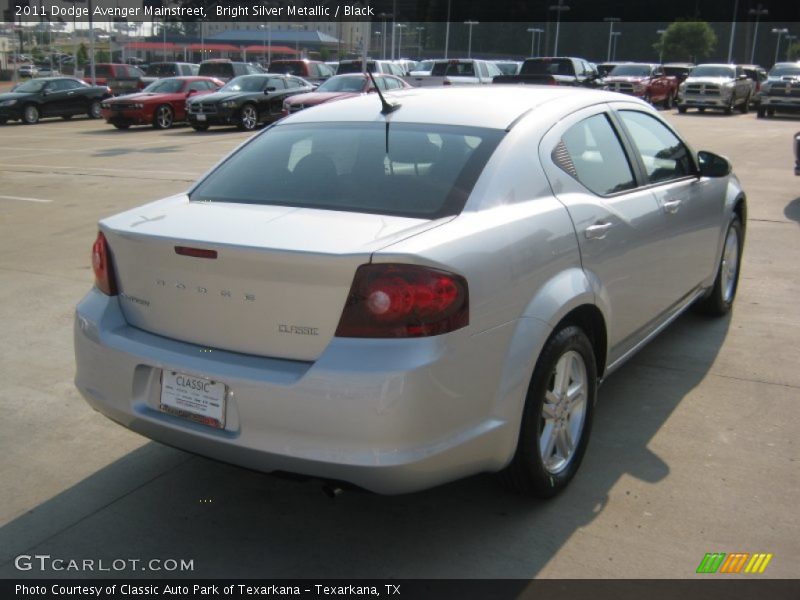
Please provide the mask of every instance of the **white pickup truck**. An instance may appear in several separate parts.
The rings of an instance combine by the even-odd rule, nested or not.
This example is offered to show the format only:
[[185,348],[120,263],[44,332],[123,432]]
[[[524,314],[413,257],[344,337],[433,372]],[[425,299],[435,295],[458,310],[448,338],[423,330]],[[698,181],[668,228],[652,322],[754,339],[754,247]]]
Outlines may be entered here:
[[405,81],[416,87],[427,87],[447,85],[468,85],[491,84],[494,77],[503,74],[494,63],[482,59],[452,59],[435,61],[430,75],[422,76],[404,76]]

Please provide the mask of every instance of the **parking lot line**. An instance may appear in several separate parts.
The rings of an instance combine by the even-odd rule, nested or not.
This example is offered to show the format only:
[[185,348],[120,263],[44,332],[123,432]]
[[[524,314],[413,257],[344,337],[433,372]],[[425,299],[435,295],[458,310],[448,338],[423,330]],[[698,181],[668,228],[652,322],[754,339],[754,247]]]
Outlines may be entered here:
[[22,201],[38,203],[50,203],[54,201],[48,199],[43,199],[24,197],[0,195],[0,199],[10,200],[17,201]]

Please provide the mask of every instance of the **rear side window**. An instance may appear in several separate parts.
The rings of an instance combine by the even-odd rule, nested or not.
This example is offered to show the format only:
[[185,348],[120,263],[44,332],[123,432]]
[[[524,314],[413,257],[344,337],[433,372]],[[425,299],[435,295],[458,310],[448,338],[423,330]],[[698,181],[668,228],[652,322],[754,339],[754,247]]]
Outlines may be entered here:
[[200,65],[199,73],[201,76],[216,77],[226,79],[232,78],[234,76],[233,69],[233,65],[229,63],[205,63]]
[[553,153],[553,160],[560,168],[572,176],[587,188],[598,195],[607,195],[634,188],[636,186],[633,172],[615,131],[604,114],[599,114],[588,118],[571,127],[563,136]]
[[[103,77],[107,78],[112,76],[111,69],[110,65],[95,65],[95,77]],[[88,74],[91,70],[86,68]]]
[[216,169],[191,192],[191,200],[302,207],[373,213],[431,219],[459,213],[490,156],[504,135],[503,131],[490,129],[401,123],[391,125],[388,131],[383,123],[304,123],[278,125],[258,136]]
[[619,111],[619,115],[630,135],[642,159],[650,183],[658,183],[693,175],[694,171],[688,150],[682,141],[663,124],[652,116],[636,111],[625,110]]

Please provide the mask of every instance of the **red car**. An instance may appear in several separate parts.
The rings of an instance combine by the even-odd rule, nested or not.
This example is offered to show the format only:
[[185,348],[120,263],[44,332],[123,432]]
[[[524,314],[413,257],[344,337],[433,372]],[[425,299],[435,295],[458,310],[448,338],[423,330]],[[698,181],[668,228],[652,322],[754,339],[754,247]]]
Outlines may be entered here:
[[125,64],[105,63],[99,63],[95,65],[95,83],[92,82],[90,66],[85,66],[84,81],[91,85],[106,86],[110,88],[113,95],[120,95],[129,93],[133,93],[144,88],[146,84],[142,79],[144,75],[143,71],[137,67]]
[[[356,73],[333,76],[312,92],[292,96],[284,100],[282,114],[286,116],[312,106],[331,101],[339,100],[375,91],[371,81],[368,76],[362,73]],[[382,92],[389,92],[413,87],[401,78],[391,75],[374,73],[373,76]]]
[[132,125],[151,125],[157,129],[169,129],[175,122],[186,121],[186,100],[191,96],[213,92],[224,86],[223,82],[215,78],[194,76],[182,76],[156,80],[139,93],[106,100],[101,105],[102,115],[105,120],[119,129],[126,129]]

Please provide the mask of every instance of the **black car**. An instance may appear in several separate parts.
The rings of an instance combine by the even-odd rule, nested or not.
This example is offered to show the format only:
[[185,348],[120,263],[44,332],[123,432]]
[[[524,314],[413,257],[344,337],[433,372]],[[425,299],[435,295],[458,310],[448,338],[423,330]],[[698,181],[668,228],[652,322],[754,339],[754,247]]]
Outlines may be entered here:
[[187,101],[187,117],[194,130],[203,131],[212,125],[234,125],[240,129],[249,131],[255,129],[259,123],[268,123],[281,118],[284,99],[293,95],[312,91],[313,86],[300,78],[289,75],[260,74],[239,76],[233,79],[217,92],[201,96]]
[[37,78],[16,86],[11,92],[0,94],[0,125],[10,120],[20,120],[26,124],[34,124],[44,117],[61,117],[66,120],[76,115],[84,114],[93,119],[101,117],[101,101],[111,96],[110,90],[104,86],[91,86],[77,79],[68,77]]

